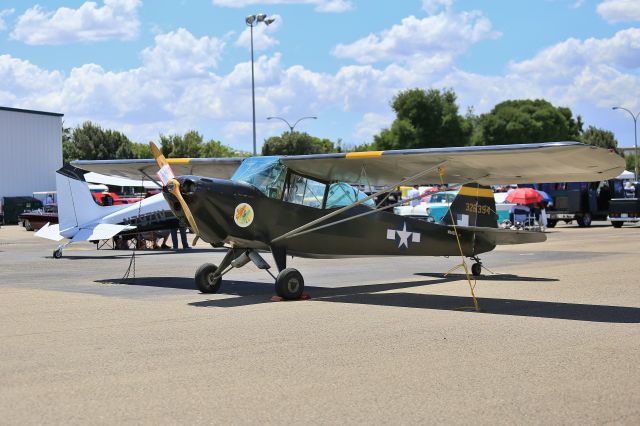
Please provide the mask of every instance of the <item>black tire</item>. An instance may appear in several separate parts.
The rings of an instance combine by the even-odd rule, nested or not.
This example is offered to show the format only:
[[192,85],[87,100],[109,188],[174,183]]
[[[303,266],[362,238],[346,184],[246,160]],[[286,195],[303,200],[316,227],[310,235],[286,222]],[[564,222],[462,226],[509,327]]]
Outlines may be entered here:
[[482,265],[479,263],[477,262],[473,264],[471,268],[472,274],[474,276],[480,276],[482,272]]
[[622,227],[624,222],[620,221],[613,221],[615,222],[611,222],[613,227],[616,228],[620,228]]
[[62,250],[60,249],[55,249],[53,253],[53,257],[56,259],[60,259],[62,256]]
[[547,220],[547,227],[550,228],[554,228],[556,226],[557,222],[556,220]]
[[286,268],[278,274],[275,284],[275,290],[277,295],[287,300],[292,300],[299,299],[302,295],[304,288],[304,280],[299,271],[293,268]]
[[590,227],[591,225],[592,219],[590,214],[589,213],[585,213],[585,214],[576,218],[578,223],[579,227]]
[[198,289],[203,293],[215,293],[219,291],[221,284],[221,276],[215,276],[215,273],[218,268],[213,264],[207,263],[200,266],[196,272],[195,277],[195,282]]

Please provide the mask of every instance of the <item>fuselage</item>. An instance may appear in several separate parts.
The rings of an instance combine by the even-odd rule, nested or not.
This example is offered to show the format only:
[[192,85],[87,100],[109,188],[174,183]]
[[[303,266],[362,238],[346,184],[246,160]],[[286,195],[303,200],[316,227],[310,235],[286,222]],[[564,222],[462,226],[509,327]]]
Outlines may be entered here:
[[[253,185],[240,181],[216,179],[194,176],[180,176],[179,180],[182,194],[194,217],[201,239],[211,243],[224,242],[236,247],[267,249],[273,246],[285,248],[288,253],[308,257],[379,256],[399,255],[420,256],[448,256],[461,254],[455,232],[448,226],[405,217],[383,211],[372,212],[371,207],[359,205],[341,213],[318,225],[324,225],[350,218],[352,219],[303,234],[273,242],[277,237],[339,209],[309,206],[286,201],[286,196],[267,196]],[[473,232],[458,230],[459,240],[465,256],[471,256],[492,250],[495,246]],[[184,215],[176,198],[165,190],[163,193],[176,216],[183,217]],[[366,216],[354,217],[369,212]]]

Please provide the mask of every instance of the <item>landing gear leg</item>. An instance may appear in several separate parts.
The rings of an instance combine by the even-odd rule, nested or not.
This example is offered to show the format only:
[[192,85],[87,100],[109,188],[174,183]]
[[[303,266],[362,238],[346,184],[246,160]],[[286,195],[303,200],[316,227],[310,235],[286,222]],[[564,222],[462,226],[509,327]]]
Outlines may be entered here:
[[209,263],[201,265],[196,272],[195,279],[196,287],[203,293],[217,293],[220,288],[222,280],[222,275],[228,271],[224,270],[227,269],[235,257],[236,253],[234,249],[229,249],[222,262],[219,266]]

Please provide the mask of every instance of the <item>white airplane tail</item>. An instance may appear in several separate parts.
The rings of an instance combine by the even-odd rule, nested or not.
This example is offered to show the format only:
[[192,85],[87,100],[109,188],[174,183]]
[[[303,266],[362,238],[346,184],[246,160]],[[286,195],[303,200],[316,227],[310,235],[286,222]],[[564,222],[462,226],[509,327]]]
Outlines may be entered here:
[[95,202],[88,185],[84,178],[84,171],[71,166],[67,166],[58,170],[56,174],[56,182],[58,201],[58,217],[60,234],[65,237],[70,238],[77,232],[79,228],[85,228],[107,215],[127,207],[127,204],[111,206],[100,206]]

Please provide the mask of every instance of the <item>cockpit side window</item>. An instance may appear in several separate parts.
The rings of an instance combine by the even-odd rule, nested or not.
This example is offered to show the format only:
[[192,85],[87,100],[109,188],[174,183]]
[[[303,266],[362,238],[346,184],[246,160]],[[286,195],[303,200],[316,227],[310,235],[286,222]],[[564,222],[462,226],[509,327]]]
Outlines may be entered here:
[[291,203],[303,205],[316,208],[322,208],[322,203],[326,186],[324,183],[307,178],[291,173],[289,179],[285,188],[285,192],[283,200]]
[[287,171],[287,167],[281,164],[278,157],[254,157],[244,160],[231,179],[235,181],[242,181],[253,185],[268,197],[281,200]]

